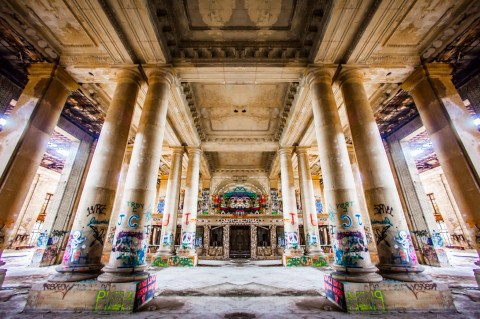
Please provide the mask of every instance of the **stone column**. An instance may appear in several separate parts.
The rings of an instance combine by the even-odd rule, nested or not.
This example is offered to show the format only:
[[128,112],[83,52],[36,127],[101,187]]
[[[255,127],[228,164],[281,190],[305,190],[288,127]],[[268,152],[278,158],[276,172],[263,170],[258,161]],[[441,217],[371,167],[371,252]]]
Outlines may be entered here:
[[284,147],[279,149],[280,163],[283,210],[283,215],[285,234],[285,238],[286,244],[284,254],[288,256],[293,255],[301,255],[304,253],[300,250],[299,243],[299,235],[298,216],[295,191],[293,171],[292,158],[293,147]]
[[314,122],[319,151],[319,155],[324,184],[325,209],[328,213],[332,225],[331,230],[335,256],[334,273],[332,274],[335,279],[357,282],[376,282],[381,281],[382,277],[375,273],[377,269],[371,262],[362,220],[362,214],[360,210],[346,144],[332,88],[332,74],[335,69],[327,68],[316,68],[309,71],[307,79],[311,91]]
[[184,147],[172,147],[172,158],[165,199],[165,203],[162,222],[161,237],[160,247],[157,251],[155,258],[162,256],[171,256],[174,252],[174,242],[177,223],[178,206],[179,200],[181,182],[182,168],[182,162],[184,151]]
[[226,225],[224,226],[223,227],[223,255],[224,259],[228,259],[230,256],[229,257],[230,239],[230,225]]
[[[475,248],[480,255],[480,183],[479,179],[480,167],[480,149],[479,144],[480,136],[451,80],[451,66],[444,64],[429,64],[416,69],[403,84],[402,88],[411,94],[417,107],[420,116],[433,145],[433,147],[441,165],[466,225],[470,236],[474,241]],[[475,263],[480,266],[480,259]]]
[[29,80],[9,120],[0,134],[0,201],[1,205],[0,224],[0,257],[6,245],[23,204],[42,158],[46,150],[49,139],[58,121],[67,98],[73,90],[78,89],[78,85],[63,68],[51,64],[41,63],[32,65],[28,68]]
[[98,277],[102,267],[101,260],[102,252],[114,201],[120,171],[124,154],[141,79],[140,73],[137,68],[126,68],[117,71],[117,84],[114,95],[109,107],[93,157],[71,231],[70,236],[64,255],[63,262],[56,269],[58,273],[51,276],[49,281],[76,281]]
[[203,255],[207,256],[209,255],[209,251],[210,237],[210,226],[208,225],[204,225],[204,245],[205,254]]
[[252,225],[250,226],[251,248],[251,258],[253,259],[257,259],[257,227],[256,225]]
[[276,255],[277,243],[277,237],[276,230],[277,226],[275,225],[273,225],[269,227],[270,229],[270,236],[271,246],[272,256],[274,256]]
[[377,266],[382,276],[386,278],[404,281],[431,281],[430,277],[421,273],[425,270],[418,262],[394,179],[375,119],[363,85],[363,71],[353,68],[347,68],[342,70],[338,79],[344,100],[355,152],[361,176],[362,185],[376,243],[379,260]]
[[311,256],[320,257],[324,257],[320,244],[317,215],[315,203],[315,198],[308,156],[308,147],[296,147],[295,151],[297,155],[299,180],[302,205],[304,230],[306,242],[306,253]]
[[201,151],[199,148],[191,147],[187,147],[188,157],[188,162],[183,209],[182,217],[181,240],[181,248],[178,254],[186,256],[195,256],[196,254],[194,244],[195,239],[197,215],[198,201],[199,183],[200,161]]
[[146,260],[147,251],[149,222],[156,207],[157,179],[161,158],[163,139],[166,127],[168,103],[170,86],[173,81],[173,76],[168,68],[146,68],[149,86],[142,112],[132,153],[131,162],[128,170],[124,192],[122,200],[110,258],[108,264],[101,270],[105,272],[96,279],[101,282],[126,282],[144,279],[148,277]]

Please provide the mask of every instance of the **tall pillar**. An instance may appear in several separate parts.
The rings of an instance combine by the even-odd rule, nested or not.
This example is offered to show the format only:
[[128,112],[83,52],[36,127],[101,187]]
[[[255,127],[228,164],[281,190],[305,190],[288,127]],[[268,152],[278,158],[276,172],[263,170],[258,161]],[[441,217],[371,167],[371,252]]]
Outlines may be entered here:
[[300,255],[304,254],[300,251],[299,242],[299,235],[298,216],[295,192],[292,158],[293,147],[283,147],[279,149],[281,176],[282,197],[283,207],[283,215],[285,235],[285,242],[286,240],[284,255],[288,256],[293,255]]
[[206,256],[210,255],[209,254],[210,236],[211,227],[208,225],[204,225],[204,245],[203,245],[205,253],[203,254]]
[[251,258],[253,259],[257,259],[257,226],[255,225],[251,225],[250,227],[250,231],[251,249]]
[[200,161],[201,151],[199,148],[193,147],[187,147],[188,157],[188,164],[185,188],[184,203],[182,217],[181,240],[181,248],[178,254],[189,256],[196,256],[194,244],[195,239],[197,215],[199,184]]
[[231,256],[229,255],[230,249],[230,225],[224,225],[223,228],[223,258],[225,259],[227,259]]
[[363,74],[361,70],[353,68],[347,68],[342,70],[338,79],[344,100],[356,156],[361,176],[362,184],[366,202],[369,213],[373,231],[376,241],[379,260],[377,267],[384,278],[394,279],[404,281],[431,281],[430,277],[421,273],[425,270],[418,262],[394,179],[375,119],[363,85]]
[[169,92],[173,77],[169,69],[152,67],[145,70],[148,77],[148,91],[144,104],[132,152],[131,162],[128,171],[113,243],[112,250],[108,264],[101,270],[105,272],[96,279],[101,282],[126,282],[144,279],[148,277],[146,260],[148,237],[149,222],[156,207],[157,179],[161,158],[163,139],[166,127]]
[[55,269],[58,273],[51,276],[49,281],[76,281],[98,277],[102,268],[101,257],[105,239],[114,202],[116,188],[124,154],[141,79],[140,74],[136,67],[122,69],[117,72],[117,84],[93,157],[71,231],[70,236],[64,255],[63,262]]
[[[474,241],[474,245],[480,255],[480,194],[480,150],[479,146],[480,134],[477,130],[451,80],[452,67],[446,64],[434,63],[417,68],[403,84],[402,88],[410,93],[413,98],[420,116],[432,143],[435,152],[441,165],[471,237]],[[480,259],[475,263],[480,266]]]
[[174,252],[174,242],[177,223],[177,217],[181,182],[182,168],[182,162],[184,151],[184,147],[174,147],[172,151],[172,158],[165,199],[165,203],[162,222],[161,237],[160,246],[155,257],[160,256],[171,256]]
[[315,198],[308,156],[307,147],[296,147],[295,151],[297,155],[298,165],[299,179],[303,216],[303,222],[306,241],[306,251],[309,255],[325,257],[320,246],[320,241],[316,208],[315,203]]
[[335,69],[327,68],[314,68],[307,74],[307,81],[311,91],[315,130],[318,144],[320,161],[324,184],[324,195],[326,203],[326,208],[332,225],[331,230],[335,255],[335,260],[333,277],[337,279],[358,282],[376,282],[381,281],[382,277],[375,273],[378,269],[372,264],[368,251],[366,238],[362,220],[362,212],[360,212],[356,190],[344,135],[342,129],[339,116],[332,89],[332,74]]
[[20,97],[9,121],[0,133],[0,200],[1,206],[0,225],[0,257],[11,235],[13,228],[42,158],[46,150],[49,139],[58,121],[66,100],[72,91],[78,89],[78,85],[63,68],[47,63],[32,64],[28,69],[29,75],[29,81]]

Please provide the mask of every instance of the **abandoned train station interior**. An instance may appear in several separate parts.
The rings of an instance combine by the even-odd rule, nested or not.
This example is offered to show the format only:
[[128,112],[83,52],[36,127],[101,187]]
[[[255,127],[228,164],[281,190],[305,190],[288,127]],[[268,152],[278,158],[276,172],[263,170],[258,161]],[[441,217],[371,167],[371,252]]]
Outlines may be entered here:
[[16,318],[28,318],[40,312],[82,311],[85,318],[94,313],[122,312],[126,318],[155,310],[166,318],[188,318],[194,313],[202,318],[290,318],[301,314],[306,318],[320,318],[325,311],[339,319],[360,313],[386,313],[416,311],[449,313],[444,317],[472,318],[480,314],[480,37],[480,1],[463,0],[3,0],[0,13],[0,277],[0,310]]

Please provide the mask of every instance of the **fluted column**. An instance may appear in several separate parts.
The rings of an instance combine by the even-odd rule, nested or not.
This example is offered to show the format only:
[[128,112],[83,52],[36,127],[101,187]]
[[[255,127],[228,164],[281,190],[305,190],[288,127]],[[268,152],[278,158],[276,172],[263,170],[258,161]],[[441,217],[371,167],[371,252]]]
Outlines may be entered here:
[[184,147],[174,147],[172,151],[172,158],[165,199],[165,203],[162,222],[160,247],[157,251],[156,256],[168,256],[174,254],[174,243],[177,220],[178,208],[180,191],[182,170],[182,162],[184,151]]
[[341,72],[338,80],[343,96],[354,147],[360,173],[365,198],[371,221],[373,233],[375,237],[379,259],[378,267],[382,276],[386,278],[404,281],[431,281],[430,277],[421,273],[425,270],[418,262],[394,179],[375,119],[363,85],[363,71],[353,68],[345,68]]
[[78,89],[78,85],[63,68],[52,64],[44,63],[32,64],[28,69],[29,75],[29,81],[22,93],[12,114],[0,135],[0,201],[1,205],[0,222],[0,256],[8,242],[17,219],[39,165],[46,150],[49,139],[58,121],[67,98],[74,90]]
[[[451,80],[452,67],[448,64],[434,63],[417,68],[403,84],[402,88],[410,93],[413,98],[420,116],[428,134],[452,192],[459,207],[471,238],[478,238],[473,244],[480,256],[480,176],[480,149],[479,145],[480,135]],[[480,266],[480,259],[475,263]]]
[[286,245],[284,255],[296,255],[301,254],[299,247],[299,236],[298,215],[295,192],[293,171],[292,158],[293,147],[283,147],[279,149],[281,176],[282,197],[283,209],[283,215]]
[[117,84],[93,157],[71,231],[69,239],[64,255],[63,262],[56,269],[58,273],[51,276],[49,281],[77,281],[97,277],[102,267],[101,260],[102,252],[114,201],[120,171],[125,150],[141,79],[139,70],[135,67],[122,69],[117,72]]
[[157,179],[162,150],[163,139],[166,127],[168,103],[170,88],[173,78],[169,68],[152,68],[145,69],[148,79],[148,91],[144,104],[133,148],[131,161],[128,171],[117,224],[110,257],[108,264],[101,270],[105,272],[97,280],[103,282],[124,282],[144,279],[149,275],[145,270],[147,266],[146,262],[149,222],[155,207]]
[[322,256],[324,255],[320,245],[317,215],[315,203],[315,198],[308,156],[307,147],[296,147],[295,151],[297,155],[298,164],[299,180],[302,205],[304,230],[306,241],[306,251],[309,255]]
[[188,157],[188,162],[183,209],[182,217],[181,240],[181,247],[180,254],[185,255],[193,256],[196,254],[194,244],[196,228],[198,201],[199,183],[200,163],[201,151],[199,148],[191,147],[187,147]]
[[320,161],[324,184],[325,209],[330,217],[335,257],[333,278],[356,282],[376,282],[382,280],[381,276],[375,273],[377,269],[371,262],[362,220],[362,213],[367,213],[360,211],[353,175],[348,155],[346,143],[332,89],[332,74],[335,69],[327,68],[314,68],[309,71],[307,79],[311,91],[315,130],[318,144]]

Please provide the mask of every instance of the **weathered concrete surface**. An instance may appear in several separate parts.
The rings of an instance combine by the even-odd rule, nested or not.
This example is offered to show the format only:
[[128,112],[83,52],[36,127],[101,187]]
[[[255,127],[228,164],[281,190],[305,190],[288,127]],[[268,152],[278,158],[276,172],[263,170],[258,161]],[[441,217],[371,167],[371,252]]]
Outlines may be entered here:
[[156,276],[152,275],[146,279],[141,281],[125,283],[102,283],[95,280],[90,280],[78,282],[62,282],[58,283],[45,281],[40,283],[34,284],[29,293],[26,305],[24,311],[29,312],[54,311],[82,311],[105,312],[132,312],[152,298],[156,287]]
[[[328,273],[311,267],[281,267],[279,261],[250,262],[239,260],[230,263],[222,261],[201,261],[198,267],[174,267],[166,268],[157,273],[157,288],[155,298],[134,314],[116,314],[115,318],[261,318],[273,318],[277,319],[304,318],[390,318],[411,319],[413,314],[401,312],[381,315],[349,314],[341,311],[324,297],[323,276]],[[480,292],[472,275],[472,262],[476,256],[474,251],[466,251],[446,250],[454,267],[444,268],[430,267],[426,266],[426,271],[437,282],[449,285],[458,313],[432,313],[422,311],[414,315],[424,319],[467,319],[480,317],[480,310],[478,306]],[[31,285],[48,277],[49,273],[54,272],[54,267],[35,268],[27,267],[29,255],[34,251],[8,251],[4,254],[8,270],[4,288],[0,292],[0,312],[2,318],[23,319],[37,319],[39,314],[22,313]],[[69,319],[100,317],[91,313],[80,312],[67,314]],[[42,313],[42,318],[57,318],[61,316],[60,312]]]

